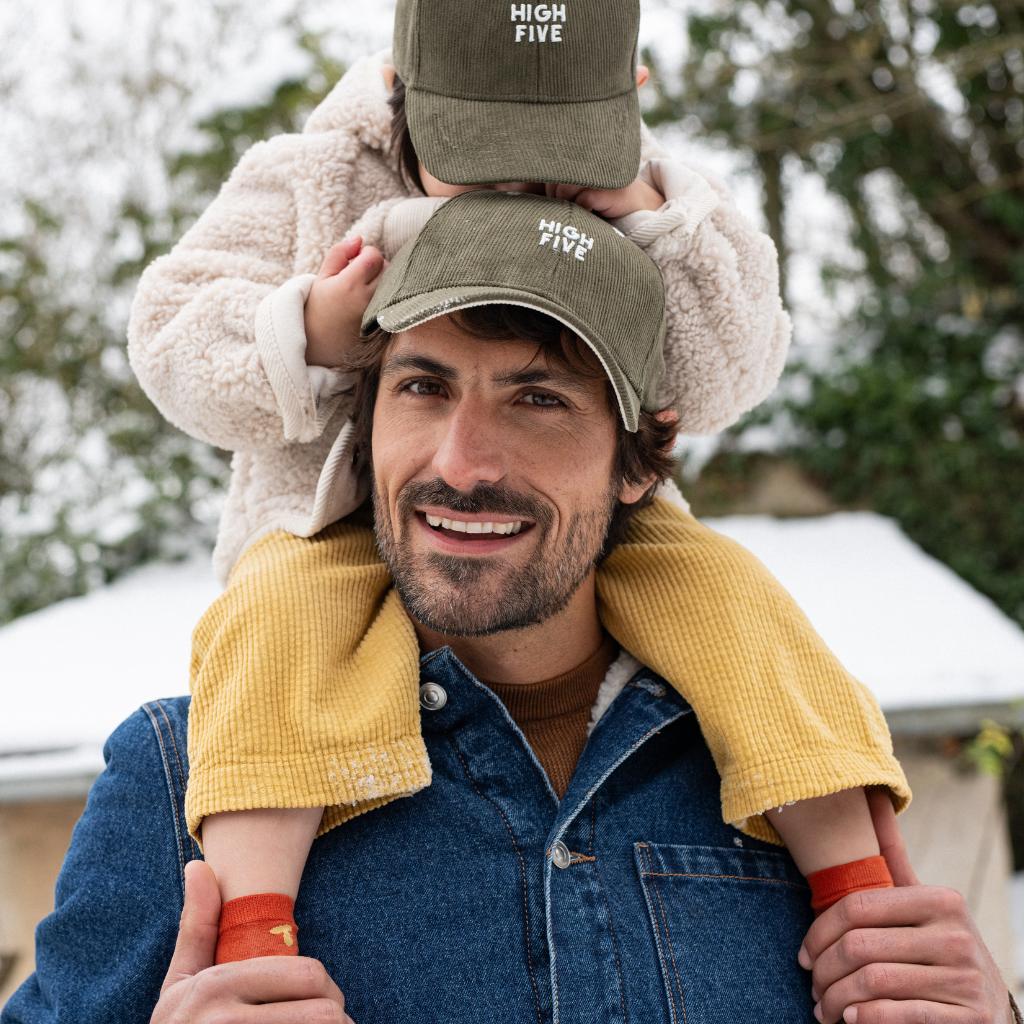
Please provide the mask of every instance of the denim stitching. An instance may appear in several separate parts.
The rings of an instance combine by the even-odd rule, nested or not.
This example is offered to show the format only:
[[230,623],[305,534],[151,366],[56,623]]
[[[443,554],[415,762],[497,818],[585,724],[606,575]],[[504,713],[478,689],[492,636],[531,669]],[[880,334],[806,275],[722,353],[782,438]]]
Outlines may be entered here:
[[181,839],[180,823],[177,811],[177,802],[165,744],[160,725],[151,709],[151,705],[145,704],[142,709],[150,720],[158,745],[163,766],[174,826],[174,834],[179,863],[179,883],[181,887],[182,904],[184,902],[184,869],[185,861],[183,845]]
[[770,884],[781,884],[800,889],[807,888],[801,884],[784,879],[776,879],[757,876],[741,876],[721,874],[674,872],[655,872],[649,871],[643,873],[644,877],[677,877],[752,881]]
[[543,1024],[543,1016],[540,1004],[539,990],[534,973],[531,950],[530,922],[526,868],[524,859],[509,821],[499,805],[490,797],[483,793],[471,773],[467,762],[453,740],[449,737],[449,742],[475,792],[480,797],[492,805],[500,816],[509,834],[511,842],[519,864],[522,887],[524,915],[524,933],[527,964],[535,1005],[538,1024]]
[[[595,856],[594,860],[599,892],[604,905],[608,921],[609,932],[612,940],[613,956],[618,983],[619,997],[623,1020],[623,1024],[629,1024],[629,1015],[624,996],[624,989],[618,940],[612,919],[611,908],[606,895],[599,861]],[[596,827],[596,807],[592,823]]]
[[[665,906],[660,891],[655,883],[643,884],[643,880],[649,875],[650,857],[648,843],[638,843],[636,848],[639,857],[646,867],[641,867],[641,880],[653,927],[657,951],[667,995],[673,1024],[679,1024],[679,1010],[676,1004],[677,993],[681,1006],[683,1024],[687,1019],[684,994],[675,959]],[[667,945],[672,964],[672,974],[670,975],[664,952],[664,945]],[[655,907],[651,899],[652,891],[657,899],[658,908]],[[673,976],[675,980],[675,989],[672,983]]]
[[570,851],[570,864],[589,862],[596,862],[597,857],[582,854],[574,851]]
[[672,1024],[678,1024],[678,1011],[676,1005],[676,1000],[663,949],[664,941],[661,924],[658,917],[658,912],[651,898],[651,892],[654,887],[653,882],[650,886],[643,881],[646,875],[643,865],[649,863],[649,856],[646,843],[637,843],[636,848],[637,858],[642,862],[640,870],[642,888],[652,927],[655,945],[663,979]]
[[683,1024],[686,1024],[687,1018],[685,1002],[685,996],[678,971],[667,914],[659,887],[655,884],[652,884],[662,915],[673,972],[681,1004]]
[[[179,780],[183,797],[187,787],[187,781],[183,763],[174,736],[174,731],[161,701],[156,701],[155,703],[159,709],[167,725],[169,735],[177,764]],[[201,855],[198,845],[189,833],[186,826],[185,830],[194,852],[193,860]]]

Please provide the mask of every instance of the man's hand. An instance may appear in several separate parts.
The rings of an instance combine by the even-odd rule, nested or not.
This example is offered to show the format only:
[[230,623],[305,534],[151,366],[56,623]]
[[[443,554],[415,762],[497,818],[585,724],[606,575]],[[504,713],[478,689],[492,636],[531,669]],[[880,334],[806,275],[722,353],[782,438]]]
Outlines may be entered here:
[[377,248],[363,245],[359,236],[333,246],[327,253],[305,303],[306,365],[336,367],[343,364],[351,351],[359,344],[361,319],[376,289],[381,273],[388,263]]
[[344,1011],[344,996],[318,961],[303,957],[267,957],[214,966],[221,898],[213,872],[204,862],[194,861],[185,866],[185,897],[176,947],[150,1024],[200,1024],[219,1021],[266,1022],[286,1021],[290,1024],[353,1024]]
[[607,219],[617,219],[639,210],[658,210],[665,202],[664,197],[655,189],[637,177],[632,184],[624,188],[613,190],[591,189],[573,185],[549,184],[545,186],[546,194],[550,197],[572,201],[584,208]]
[[1006,985],[979,934],[961,895],[952,889],[921,885],[913,873],[888,795],[881,789],[868,794],[879,845],[897,887],[850,894],[823,913],[809,929],[799,955],[800,964],[812,970],[812,992],[817,1002],[815,1017],[826,1024],[933,1024],[1011,1024],[1013,1019]]

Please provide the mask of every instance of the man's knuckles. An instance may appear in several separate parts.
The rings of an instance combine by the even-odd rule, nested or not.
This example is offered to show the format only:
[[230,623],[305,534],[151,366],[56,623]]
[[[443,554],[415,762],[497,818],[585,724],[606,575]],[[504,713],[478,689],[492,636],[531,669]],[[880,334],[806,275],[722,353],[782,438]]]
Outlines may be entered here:
[[940,1008],[933,1004],[921,1001],[906,1001],[880,1000],[858,1005],[857,1024],[941,1024],[948,1024],[949,1018],[939,1018]]

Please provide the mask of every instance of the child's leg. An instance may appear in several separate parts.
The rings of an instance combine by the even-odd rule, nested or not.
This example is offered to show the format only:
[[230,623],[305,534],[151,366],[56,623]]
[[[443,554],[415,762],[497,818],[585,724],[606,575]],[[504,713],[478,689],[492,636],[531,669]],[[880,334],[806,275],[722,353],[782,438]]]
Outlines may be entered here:
[[419,726],[418,680],[419,652],[415,635],[377,555],[372,532],[342,523],[309,540],[276,533],[255,544],[239,559],[225,592],[206,613],[194,633],[189,741],[190,776],[186,796],[187,827],[197,839],[201,821],[204,848],[228,901],[221,926],[234,934],[229,948],[246,956],[263,955],[268,934],[280,953],[297,952],[290,909],[313,837],[360,813],[427,786],[431,773]]
[[269,955],[298,955],[297,930],[293,917],[293,909],[303,868],[323,815],[323,807],[315,808],[250,810],[214,814],[204,819],[202,826],[204,857],[217,877],[224,905],[215,962],[222,963]]
[[766,811],[766,815],[779,833],[799,868],[811,885],[813,909],[820,912],[850,893],[866,889],[892,887],[893,880],[880,850],[864,790],[859,788],[846,790],[823,797],[799,801],[787,806]]
[[[709,529],[675,505],[659,497],[634,517],[625,542],[617,547],[599,568],[597,585],[603,623],[621,645],[668,680],[692,705],[722,778],[723,818],[757,838],[778,842],[778,816],[766,817],[764,811],[798,801],[811,803],[804,809],[784,808],[805,865],[841,856],[834,864],[878,854],[861,786],[887,785],[902,809],[910,795],[902,770],[894,758],[885,722],[871,694],[844,670],[788,594],[749,551]],[[853,853],[837,854],[826,834],[831,812],[850,816],[851,836],[843,836]],[[817,803],[813,799],[852,790],[853,796]],[[820,814],[819,825],[800,832],[806,816]]]

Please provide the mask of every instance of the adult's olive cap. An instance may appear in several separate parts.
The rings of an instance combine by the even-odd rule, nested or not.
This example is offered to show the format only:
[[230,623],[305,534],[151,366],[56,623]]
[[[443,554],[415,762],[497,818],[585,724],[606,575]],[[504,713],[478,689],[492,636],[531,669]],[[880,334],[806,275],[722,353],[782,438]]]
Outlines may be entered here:
[[573,0],[540,4],[489,0],[397,0],[392,60],[406,87],[406,115],[414,149],[429,172],[444,182],[460,184],[511,182],[557,182],[597,188],[622,188],[636,179],[640,161],[640,116],[635,76],[640,12],[639,0]]
[[657,389],[664,371],[665,299],[661,273],[649,257],[608,222],[572,203],[531,194],[482,190],[460,194],[439,207],[419,233],[398,252],[382,276],[361,324],[365,335],[378,326],[394,334],[476,304],[508,304],[529,307],[555,318],[577,334],[596,356],[612,384],[626,429],[636,431],[640,409],[657,410]]

